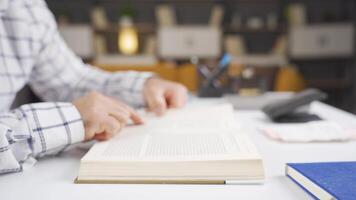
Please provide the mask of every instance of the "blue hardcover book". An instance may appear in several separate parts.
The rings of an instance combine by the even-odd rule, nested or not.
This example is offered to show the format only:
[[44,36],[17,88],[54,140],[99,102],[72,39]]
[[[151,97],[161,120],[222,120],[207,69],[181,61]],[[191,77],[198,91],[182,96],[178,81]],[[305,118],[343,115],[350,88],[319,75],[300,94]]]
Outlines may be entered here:
[[356,200],[356,162],[325,162],[323,163],[291,163],[287,164],[286,169],[286,175],[290,178],[312,196],[317,199],[325,199]]

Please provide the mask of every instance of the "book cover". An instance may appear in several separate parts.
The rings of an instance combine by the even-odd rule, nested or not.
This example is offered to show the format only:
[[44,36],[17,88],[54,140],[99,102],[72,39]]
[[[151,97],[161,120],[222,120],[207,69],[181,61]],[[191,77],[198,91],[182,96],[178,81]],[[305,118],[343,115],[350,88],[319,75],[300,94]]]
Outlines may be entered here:
[[[286,165],[295,170],[318,186],[325,191],[337,199],[356,199],[356,162],[325,162],[323,163],[290,163]],[[288,174],[288,178],[289,177],[305,190],[311,194],[308,188],[302,183],[295,181],[293,177]]]

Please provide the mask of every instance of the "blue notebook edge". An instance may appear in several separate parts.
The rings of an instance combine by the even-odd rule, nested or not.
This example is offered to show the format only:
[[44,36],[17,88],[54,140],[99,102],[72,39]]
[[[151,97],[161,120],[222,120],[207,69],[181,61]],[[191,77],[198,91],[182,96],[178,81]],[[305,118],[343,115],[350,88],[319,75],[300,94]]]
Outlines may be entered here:
[[[287,167],[289,167],[293,168],[293,169],[298,171],[299,173],[301,172],[290,165],[288,164],[297,164],[295,163],[288,163],[287,162],[286,167],[285,173],[286,175],[289,179],[290,180],[296,184],[303,190],[309,194],[309,195],[315,199],[318,199],[318,197],[317,197],[306,188],[301,184],[295,180],[294,179],[294,178],[288,175],[287,172]],[[313,183],[315,184],[314,181]],[[304,174],[303,175],[304,177]]]
[[[323,186],[314,181],[313,179],[302,171],[295,167],[296,166],[305,165],[309,165],[326,164],[330,164],[347,163],[356,163],[355,161],[345,161],[341,162],[319,162],[301,163],[286,163],[286,168],[287,166],[292,168],[298,172],[316,185],[320,187],[322,189],[327,192],[331,195],[335,197],[339,196],[333,192],[329,190]],[[318,199],[305,188],[295,180],[287,174],[287,170],[286,169],[285,173],[287,177],[288,177],[294,182],[298,185],[309,194],[311,194],[311,196],[317,199]]]
[[315,199],[319,199],[317,197],[308,190],[302,185],[295,180],[292,178],[294,177],[292,177],[287,174],[286,175],[289,179],[290,180],[296,184],[303,190],[308,194]]

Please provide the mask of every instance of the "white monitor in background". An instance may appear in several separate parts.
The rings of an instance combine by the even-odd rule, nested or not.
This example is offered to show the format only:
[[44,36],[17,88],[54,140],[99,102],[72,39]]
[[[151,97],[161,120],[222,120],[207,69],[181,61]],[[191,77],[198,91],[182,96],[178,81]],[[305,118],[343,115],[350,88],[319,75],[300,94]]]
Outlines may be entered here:
[[337,23],[333,24],[326,24],[292,27],[289,36],[290,43],[289,48],[289,52],[292,58],[303,59],[321,58],[340,57],[349,57],[353,56],[354,49],[354,32],[353,25],[349,23]]
[[66,43],[73,52],[77,55],[83,58],[89,58],[93,56],[94,54],[94,47],[93,42],[94,38],[93,37],[93,33],[92,29],[90,25],[61,25],[60,27],[59,25],[59,30],[62,36]]
[[160,58],[169,59],[188,59],[194,56],[201,58],[215,58],[220,56],[221,50],[221,33],[220,29],[216,27],[204,26],[169,26],[165,27],[160,27],[158,31],[158,50]]

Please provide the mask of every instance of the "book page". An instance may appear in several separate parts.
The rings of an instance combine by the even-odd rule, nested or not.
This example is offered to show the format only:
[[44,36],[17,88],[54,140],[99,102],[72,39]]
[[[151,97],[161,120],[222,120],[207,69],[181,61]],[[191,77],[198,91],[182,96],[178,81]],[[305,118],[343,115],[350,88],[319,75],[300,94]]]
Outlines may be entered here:
[[187,108],[180,110],[173,110],[162,117],[157,117],[153,115],[145,115],[145,124],[140,126],[132,126],[127,128],[110,141],[98,143],[90,150],[88,157],[104,160],[111,160],[115,159],[124,160],[175,160],[180,159],[184,160],[217,159],[226,159],[234,155],[244,155],[256,153],[253,145],[249,145],[247,140],[243,135],[236,133],[239,131],[235,126],[232,105],[222,105],[198,108]]
[[173,156],[177,157],[184,156],[200,156],[217,155],[226,154],[227,150],[224,144],[223,138],[218,135],[186,134],[155,134],[153,135],[147,134],[143,137],[129,138],[122,138],[110,143],[107,147],[103,153],[103,156],[108,157],[113,157],[117,156],[124,157],[166,157]]

